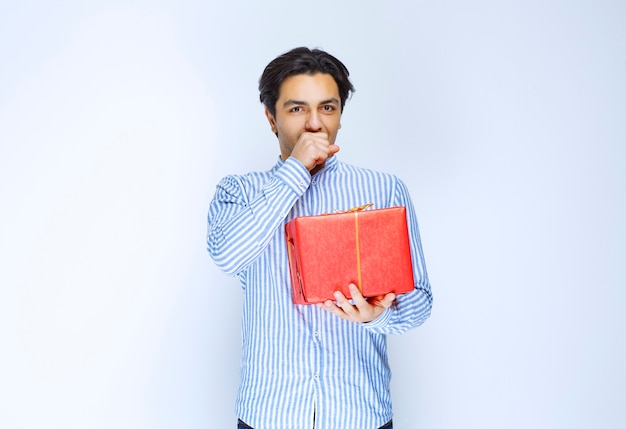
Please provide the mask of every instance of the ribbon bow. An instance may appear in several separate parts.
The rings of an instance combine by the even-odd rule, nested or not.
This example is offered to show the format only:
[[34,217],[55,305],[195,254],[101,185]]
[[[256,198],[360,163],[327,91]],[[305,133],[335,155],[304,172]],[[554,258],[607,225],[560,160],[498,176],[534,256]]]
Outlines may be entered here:
[[375,204],[371,203],[369,203],[363,205],[354,207],[346,211],[340,210],[335,210],[335,213],[351,213],[361,211],[373,206]]

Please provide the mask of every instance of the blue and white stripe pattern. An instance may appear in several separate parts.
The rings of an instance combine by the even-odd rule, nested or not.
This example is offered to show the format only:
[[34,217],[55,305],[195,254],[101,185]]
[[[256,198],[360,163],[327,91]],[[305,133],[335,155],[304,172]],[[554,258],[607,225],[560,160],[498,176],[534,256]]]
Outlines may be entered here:
[[[423,323],[430,315],[432,296],[424,262],[416,217],[406,186],[394,176],[344,164],[335,156],[328,159],[324,168],[312,177],[303,165],[293,158],[281,160],[269,171],[226,177],[219,184],[209,209],[207,242],[210,255],[223,271],[239,277],[245,295],[242,328],[241,382],[236,403],[236,416],[256,429],[311,429],[315,418],[315,429],[372,429],[380,427],[391,419],[390,372],[387,358],[386,334],[404,332]],[[293,305],[283,224],[297,216],[315,215],[348,209],[372,202],[375,208],[406,206],[416,290],[396,298],[394,305],[373,322],[361,324],[346,321],[313,305]]]

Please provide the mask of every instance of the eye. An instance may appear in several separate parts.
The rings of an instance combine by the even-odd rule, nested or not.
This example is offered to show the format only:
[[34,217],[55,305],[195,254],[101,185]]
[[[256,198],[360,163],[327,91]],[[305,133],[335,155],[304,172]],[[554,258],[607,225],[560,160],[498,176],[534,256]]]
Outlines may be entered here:
[[289,112],[298,113],[303,111],[303,108],[300,106],[296,106],[289,110],[291,111]]
[[327,112],[332,112],[336,110],[335,106],[329,105],[326,105],[322,106],[322,111]]

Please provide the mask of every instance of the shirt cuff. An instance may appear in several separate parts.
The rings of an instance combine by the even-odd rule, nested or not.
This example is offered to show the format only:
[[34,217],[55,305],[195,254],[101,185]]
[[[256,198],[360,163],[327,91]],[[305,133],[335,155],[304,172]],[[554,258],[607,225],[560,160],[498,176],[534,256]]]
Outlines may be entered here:
[[302,195],[310,185],[311,181],[311,177],[310,173],[302,163],[293,157],[289,157],[277,171],[276,170],[275,176],[288,186],[292,191],[298,195]]

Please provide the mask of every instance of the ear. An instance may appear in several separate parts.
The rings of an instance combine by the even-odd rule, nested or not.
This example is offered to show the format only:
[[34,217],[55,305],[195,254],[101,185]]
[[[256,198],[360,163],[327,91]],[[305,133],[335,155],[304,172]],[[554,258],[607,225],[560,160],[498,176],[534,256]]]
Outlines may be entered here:
[[274,117],[270,112],[266,106],[265,111],[265,115],[271,127],[272,132],[275,134],[277,133],[276,122]]

